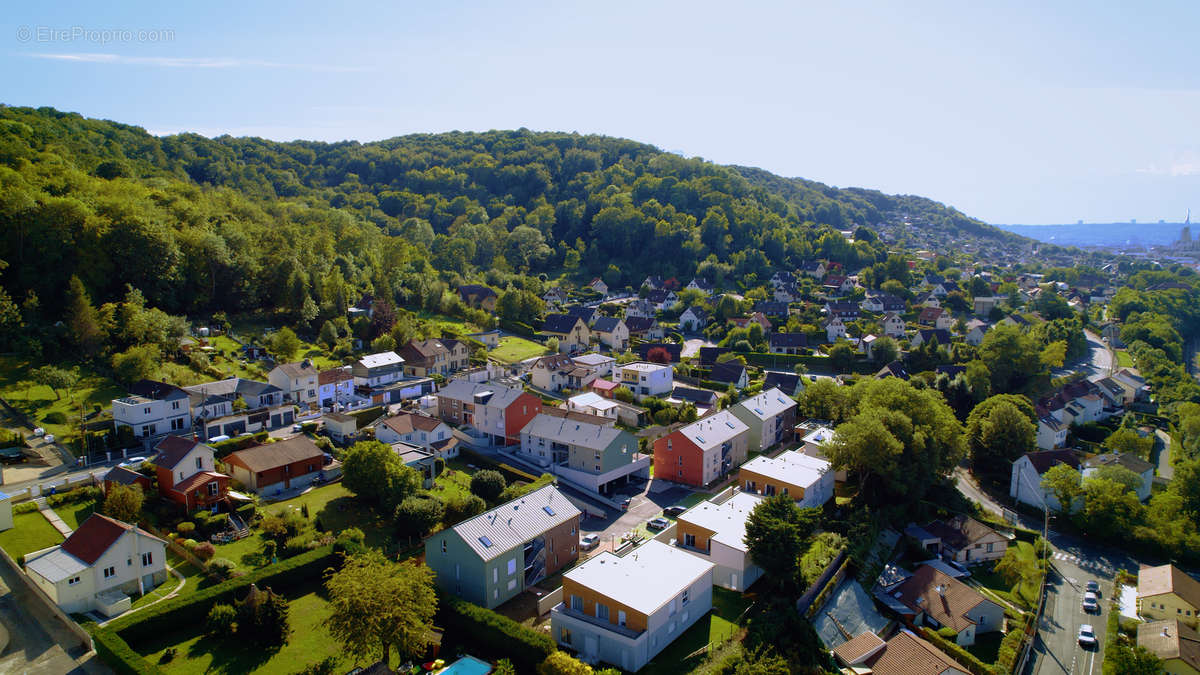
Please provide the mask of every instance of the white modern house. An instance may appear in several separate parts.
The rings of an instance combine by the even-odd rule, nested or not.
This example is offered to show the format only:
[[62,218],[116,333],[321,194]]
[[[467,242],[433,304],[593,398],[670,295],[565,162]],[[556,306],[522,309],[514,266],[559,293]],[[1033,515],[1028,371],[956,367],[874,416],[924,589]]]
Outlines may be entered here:
[[576,652],[583,661],[610,663],[630,672],[638,671],[711,609],[713,564],[656,540],[651,540],[621,557],[604,551],[563,575],[563,602],[551,610],[551,632],[557,643]]
[[191,404],[188,393],[180,388],[166,383],[149,380],[143,380],[132,385],[129,396],[112,399],[114,426],[118,433],[122,427],[129,427],[135,439],[152,438],[170,433],[184,433],[192,428]]
[[1041,487],[1042,476],[1054,465],[1065,464],[1078,471],[1080,464],[1073,451],[1066,449],[1059,449],[1027,453],[1013,462],[1010,480],[1010,497],[1039,509],[1048,508],[1052,511],[1060,511],[1061,507],[1052,491]]
[[762,392],[731,407],[730,411],[749,428],[749,449],[763,451],[781,442],[793,427],[797,402],[777,388],[772,388]]
[[641,361],[625,364],[618,367],[619,372],[618,379],[620,384],[629,388],[639,398],[645,396],[665,397],[670,394],[674,387],[672,366],[668,364],[661,364]]
[[143,594],[166,581],[166,543],[160,539],[137,527],[97,513],[91,516],[59,546],[25,555],[26,572],[31,580],[66,613],[81,613],[95,610],[107,616],[114,616],[128,610],[131,605],[130,594]]
[[576,365],[589,369],[594,373],[596,377],[610,377],[613,375],[616,363],[616,359],[610,356],[603,355],[595,352],[586,353],[571,358]]
[[605,398],[594,392],[588,392],[570,397],[562,407],[569,411],[582,413],[614,420],[618,420],[618,413],[619,403],[611,399]]
[[679,516],[676,523],[675,545],[693,555],[713,564],[713,584],[742,593],[761,576],[763,571],[751,561],[745,541],[745,523],[751,512],[764,498],[754,493],[726,490],[712,499],[702,502]]
[[791,449],[773,458],[761,455],[742,465],[739,470],[738,484],[744,491],[769,496],[779,494],[791,496],[800,507],[819,507],[834,497],[835,476],[828,461],[809,456]]

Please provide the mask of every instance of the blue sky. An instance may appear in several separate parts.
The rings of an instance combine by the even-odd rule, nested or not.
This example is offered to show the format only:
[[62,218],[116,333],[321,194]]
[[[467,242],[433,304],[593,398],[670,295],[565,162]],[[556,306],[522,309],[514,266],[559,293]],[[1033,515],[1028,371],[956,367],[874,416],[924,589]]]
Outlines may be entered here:
[[315,3],[19,3],[0,16],[1,101],[11,105],[48,106],[142,126],[151,132],[253,135],[275,139],[372,140],[410,133],[523,127],[622,136],[716,162],[750,165],[833,184],[925,195],[995,224],[1182,219],[1187,207],[1200,207],[1200,159],[1200,80],[1194,31],[1200,23],[1200,3],[856,2],[709,3],[640,1],[592,3]]

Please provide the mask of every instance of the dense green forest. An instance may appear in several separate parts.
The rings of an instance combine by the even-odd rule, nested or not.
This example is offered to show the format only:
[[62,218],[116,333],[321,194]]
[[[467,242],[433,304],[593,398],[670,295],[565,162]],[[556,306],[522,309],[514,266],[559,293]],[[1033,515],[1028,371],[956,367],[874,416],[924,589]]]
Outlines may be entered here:
[[137,127],[52,110],[5,107],[0,108],[0,259],[7,264],[0,277],[11,314],[21,305],[58,319],[71,276],[79,276],[95,304],[123,299],[129,285],[141,291],[149,305],[174,313],[238,312],[265,307],[292,308],[298,315],[339,314],[364,291],[405,304],[436,305],[463,280],[482,280],[497,286],[536,284],[539,274],[602,275],[614,286],[637,286],[645,275],[757,278],[816,255],[856,267],[885,260],[884,246],[866,232],[852,244],[834,230],[871,227],[892,211],[917,210],[979,231],[1000,232],[927,200],[842,189],[682,157],[625,139],[523,130],[405,136],[372,143],[274,142],[256,138],[154,137]]

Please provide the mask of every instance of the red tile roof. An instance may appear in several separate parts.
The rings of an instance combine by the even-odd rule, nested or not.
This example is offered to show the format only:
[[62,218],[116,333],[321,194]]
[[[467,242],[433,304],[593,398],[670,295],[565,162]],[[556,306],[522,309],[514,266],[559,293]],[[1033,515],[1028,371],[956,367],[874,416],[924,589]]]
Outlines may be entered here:
[[82,525],[63,542],[61,549],[89,565],[93,564],[126,532],[138,529],[133,526],[97,513],[89,517]]
[[434,430],[443,423],[439,419],[423,415],[419,415],[411,413],[401,413],[397,415],[386,419],[381,422],[381,423],[399,434],[403,435],[411,433],[415,430],[430,432]]
[[226,463],[236,464],[256,473],[294,463],[315,458],[321,464],[323,460],[323,452],[306,436],[300,435],[287,440],[254,447],[232,453],[225,459]]
[[200,445],[199,441],[189,437],[177,436],[167,436],[154,447],[158,453],[151,461],[157,466],[172,470],[195,446]]
[[183,481],[177,483],[172,489],[178,493],[185,494],[194,490],[214,480],[224,479],[229,480],[229,476],[214,472],[205,471],[197,473]]

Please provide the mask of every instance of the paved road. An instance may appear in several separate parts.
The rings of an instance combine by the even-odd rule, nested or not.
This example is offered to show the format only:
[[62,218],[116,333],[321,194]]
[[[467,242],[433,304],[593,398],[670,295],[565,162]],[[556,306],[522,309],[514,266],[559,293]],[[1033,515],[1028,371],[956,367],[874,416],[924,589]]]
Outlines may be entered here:
[[1160,429],[1155,429],[1155,446],[1151,456],[1157,466],[1156,475],[1170,481],[1173,477],[1173,466],[1170,461],[1170,445],[1171,441],[1168,433]]
[[1081,370],[1086,373],[1087,379],[1095,381],[1111,375],[1113,371],[1113,355],[1108,346],[1099,335],[1085,329],[1085,335],[1088,345],[1088,353],[1083,357],[1073,362],[1065,364],[1063,368],[1054,370],[1052,374],[1055,377],[1062,377]]
[[17,573],[7,565],[0,565],[0,620],[9,632],[10,642],[0,658],[0,673],[21,673],[53,675],[110,672],[93,654],[89,655],[76,636],[37,599],[32,596],[32,591],[14,577]]

